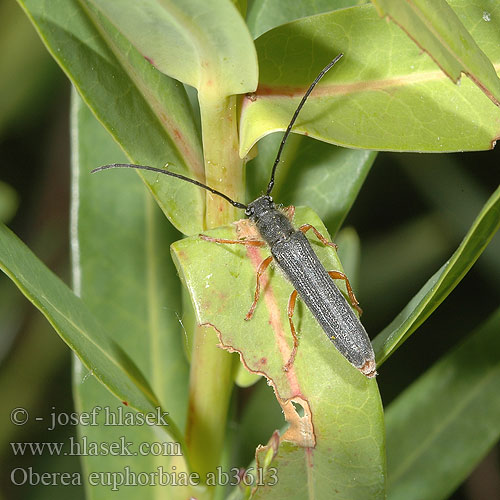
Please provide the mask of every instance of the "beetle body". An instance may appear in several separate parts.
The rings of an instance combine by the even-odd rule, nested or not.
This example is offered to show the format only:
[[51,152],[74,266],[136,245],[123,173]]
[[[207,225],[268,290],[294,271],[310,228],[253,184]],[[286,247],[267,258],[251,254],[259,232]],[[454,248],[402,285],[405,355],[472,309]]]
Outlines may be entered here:
[[297,291],[299,296],[314,316],[326,334],[342,355],[365,375],[370,378],[376,375],[374,351],[366,331],[344,296],[319,260],[306,236],[300,231],[295,229],[287,216],[276,207],[271,197],[264,195],[249,204],[245,214],[254,222],[262,238],[269,246],[275,261],[285,276]]

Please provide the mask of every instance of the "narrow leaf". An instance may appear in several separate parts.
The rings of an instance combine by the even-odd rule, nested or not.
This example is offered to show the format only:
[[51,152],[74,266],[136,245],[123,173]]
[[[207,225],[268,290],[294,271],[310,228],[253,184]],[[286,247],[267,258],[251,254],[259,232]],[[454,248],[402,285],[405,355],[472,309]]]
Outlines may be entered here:
[[402,393],[386,410],[388,469],[388,500],[432,500],[448,498],[458,485],[466,478],[481,459],[500,437],[500,395],[498,388],[500,381],[500,310],[498,310],[485,323],[454,351],[447,355]]
[[[120,346],[108,336],[84,304],[62,281],[40,262],[32,252],[4,225],[0,225],[0,268],[11,278],[21,291],[44,315],[61,337],[78,356],[93,376],[103,383],[115,396],[128,405],[144,413],[154,412],[161,406],[141,372]],[[167,433],[178,441],[182,441],[182,435],[168,415],[164,418],[168,425]]]
[[[169,414],[179,427],[184,427],[187,399],[188,370],[181,344],[182,337],[176,313],[181,310],[178,298],[180,287],[168,250],[171,242],[178,237],[152,199],[134,172],[120,172],[121,175],[93,176],[88,173],[94,164],[121,161],[123,153],[81,99],[74,92],[71,119],[73,145],[72,170],[72,241],[74,282],[78,292],[94,315],[118,343],[128,352],[134,353],[134,361],[143,373]],[[81,457],[86,473],[105,471],[120,473],[128,465],[135,473],[157,471],[160,466],[167,470],[171,465],[171,457],[141,454],[134,456],[101,456],[89,455]],[[128,440],[133,443],[132,453],[141,442],[148,446],[158,441],[157,431],[152,426],[110,426],[104,417],[97,426],[81,426],[78,432],[90,442],[118,442],[125,432]],[[116,414],[117,401],[102,385],[88,376],[88,370],[75,360],[74,381],[74,398],[79,412],[91,412],[94,407],[109,408]],[[156,498],[154,488],[165,495],[169,486],[150,485],[141,487],[141,499]],[[87,489],[88,498],[103,498],[109,494],[110,486],[98,484]],[[120,488],[120,498],[136,499],[137,492],[132,488]],[[163,446],[173,454],[180,452],[178,444],[166,441]],[[169,491],[169,498],[174,498],[174,491]]]
[[491,196],[473,223],[469,231],[457,249],[448,261],[427,282],[418,293],[386,328],[378,334],[373,343],[378,366],[384,362],[430,315],[458,284],[484,250],[487,245],[500,226],[500,186]]

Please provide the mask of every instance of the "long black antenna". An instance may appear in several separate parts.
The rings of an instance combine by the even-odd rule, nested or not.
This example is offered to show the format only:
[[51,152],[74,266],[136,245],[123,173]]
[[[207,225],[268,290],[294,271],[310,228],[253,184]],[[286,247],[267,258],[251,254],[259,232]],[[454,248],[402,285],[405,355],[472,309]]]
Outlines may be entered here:
[[177,173],[172,172],[167,170],[148,166],[132,164],[126,164],[116,163],[98,167],[92,170],[91,173],[113,168],[130,168],[142,170],[147,170],[167,175],[186,181],[203,188],[216,195],[220,196],[226,200],[232,205],[237,208],[246,209],[248,206],[233,200],[226,195],[200,182]]
[[279,164],[284,146],[294,124],[299,114],[307,99],[317,84],[326,73],[343,57],[343,53],[340,53],[322,70],[310,86],[302,98],[284,134],[272,169],[271,178],[267,188],[266,195],[269,195],[274,185],[274,179],[277,166]]

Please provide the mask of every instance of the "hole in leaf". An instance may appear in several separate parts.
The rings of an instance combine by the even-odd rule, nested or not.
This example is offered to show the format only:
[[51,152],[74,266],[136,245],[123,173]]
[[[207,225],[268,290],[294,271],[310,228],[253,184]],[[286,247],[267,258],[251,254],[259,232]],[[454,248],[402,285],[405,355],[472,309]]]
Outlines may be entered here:
[[294,401],[292,401],[292,405],[293,405],[296,412],[300,418],[304,417],[305,413],[304,408],[298,403]]

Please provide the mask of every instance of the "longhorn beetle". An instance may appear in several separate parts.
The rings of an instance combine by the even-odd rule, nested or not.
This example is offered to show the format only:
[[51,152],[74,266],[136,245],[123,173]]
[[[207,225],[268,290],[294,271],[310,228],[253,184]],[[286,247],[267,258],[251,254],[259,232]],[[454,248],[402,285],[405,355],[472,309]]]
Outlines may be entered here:
[[244,210],[247,217],[255,224],[262,240],[245,239],[237,240],[229,240],[213,238],[205,235],[199,235],[204,240],[221,244],[238,244],[250,246],[269,246],[272,254],[260,264],[257,273],[257,280],[253,303],[245,318],[250,321],[260,296],[260,278],[273,259],[294,287],[288,303],[288,317],[293,340],[293,347],[289,358],[284,367],[285,372],[292,366],[298,349],[298,340],[293,321],[293,315],[297,293],[310,310],[329,338],[344,357],[367,377],[371,378],[376,375],[376,365],[373,349],[366,331],[344,296],[334,283],[333,279],[341,279],[345,281],[352,306],[361,312],[348,280],[344,274],[338,271],[327,271],[320,262],[304,234],[311,229],[322,243],[329,246],[336,247],[334,243],[328,241],[311,224],[306,224],[297,229],[293,227],[291,220],[293,213],[286,214],[277,208],[270,194],[274,185],[275,174],[285,143],[298,116],[307,99],[319,81],[343,55],[342,52],[322,70],[307,90],[294,113],[282,139],[273,167],[266,193],[247,205],[233,200],[226,195],[202,183],[179,174],[154,167],[131,164],[112,164],[95,168],[92,172],[119,167],[146,170],[168,175],[194,184],[222,197],[235,207]]

